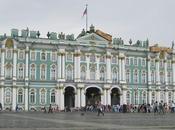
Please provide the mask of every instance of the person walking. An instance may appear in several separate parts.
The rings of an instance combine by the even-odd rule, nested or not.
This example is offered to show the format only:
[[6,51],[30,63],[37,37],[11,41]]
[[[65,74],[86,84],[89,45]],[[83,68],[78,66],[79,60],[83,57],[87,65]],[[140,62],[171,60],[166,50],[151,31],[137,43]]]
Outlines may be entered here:
[[103,108],[101,103],[99,102],[97,106],[97,113],[98,111],[97,116],[101,115],[100,114],[100,113],[104,116]]
[[50,104],[49,108],[48,113],[53,113],[53,110],[51,104]]
[[2,111],[2,104],[0,102],[0,111]]

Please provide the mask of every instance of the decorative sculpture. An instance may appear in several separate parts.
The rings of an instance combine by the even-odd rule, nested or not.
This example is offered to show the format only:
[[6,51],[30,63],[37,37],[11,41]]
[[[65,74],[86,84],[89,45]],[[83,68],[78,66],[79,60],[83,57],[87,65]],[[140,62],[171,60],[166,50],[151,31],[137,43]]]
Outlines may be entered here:
[[37,36],[39,39],[40,34],[39,30],[38,32],[37,30]]
[[50,32],[48,32],[47,34],[48,40],[50,37]]

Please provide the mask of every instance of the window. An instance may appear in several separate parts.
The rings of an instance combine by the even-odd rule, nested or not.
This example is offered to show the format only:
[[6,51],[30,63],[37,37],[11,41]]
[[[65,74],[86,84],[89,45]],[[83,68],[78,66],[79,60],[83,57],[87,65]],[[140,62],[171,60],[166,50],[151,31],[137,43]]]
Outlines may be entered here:
[[143,103],[147,103],[146,101],[147,97],[146,99],[146,93],[145,90],[142,94],[142,99]]
[[35,90],[33,88],[30,92],[30,103],[33,104],[35,103]]
[[152,58],[151,63],[152,68],[154,65],[154,60]]
[[105,56],[101,56],[100,58],[100,62],[104,63],[105,61]]
[[171,77],[171,72],[168,72],[167,75],[168,79],[168,83],[171,84],[172,83],[171,79],[172,75]]
[[95,80],[95,78],[96,70],[94,66],[93,65],[90,69],[90,78],[91,80]]
[[22,63],[18,64],[18,77],[19,79],[23,79],[24,77],[24,68]]
[[146,64],[145,59],[142,59],[142,66],[145,66]]
[[36,69],[35,64],[31,64],[30,69],[30,76],[31,80],[35,80]]
[[29,54],[31,54],[31,57],[30,57],[32,61],[34,61],[36,56],[35,55],[35,51],[33,51]]
[[81,55],[81,61],[86,61],[86,56],[85,55]]
[[130,96],[130,91],[127,91],[126,100],[127,100],[127,104],[130,104],[131,103]]
[[138,102],[139,98],[138,100],[139,95],[137,94],[139,94],[137,90],[135,90],[134,92],[135,102],[134,100],[135,105],[139,104],[139,100]]
[[163,68],[164,66],[164,64],[163,60],[160,60],[160,67]]
[[81,69],[81,80],[85,80],[86,78],[86,70],[85,66],[82,66]]
[[146,72],[144,70],[142,73],[142,83],[145,84],[146,82]]
[[164,83],[164,73],[162,72],[160,72],[160,82],[163,83]]
[[66,79],[69,80],[73,80],[73,69],[71,65],[68,65],[66,71]]
[[67,56],[67,61],[73,61],[73,55],[70,53],[68,53]]
[[113,56],[112,59],[112,63],[116,64],[117,62],[117,60],[115,56]]
[[46,54],[47,53],[43,52],[41,54],[41,60],[46,60]]
[[95,62],[95,55],[90,55],[90,62]]
[[42,80],[46,80],[46,65],[42,64],[40,70],[41,81]]
[[100,70],[100,80],[103,81],[105,80],[105,70],[103,66]]
[[134,83],[138,83],[138,71],[136,69],[134,72]]
[[6,104],[10,104],[11,102],[11,89],[10,88],[6,88],[5,91],[5,102]]
[[112,72],[112,80],[114,83],[118,82],[118,76],[117,69],[115,67]]
[[168,60],[167,67],[168,68],[170,69],[171,67],[171,62],[172,61]]
[[129,65],[129,58],[127,56],[126,61],[126,65]]
[[137,66],[137,58],[134,58],[134,65]]
[[56,65],[52,65],[51,68],[51,80],[56,80]]
[[24,59],[24,51],[20,50],[18,54],[18,58],[22,60]]
[[23,103],[23,91],[24,90],[20,89],[18,91],[18,102],[19,104]]
[[46,104],[46,90],[45,89],[41,89],[40,94],[40,103],[42,104]]
[[128,68],[126,71],[126,82],[129,83],[130,81],[130,72]]
[[51,103],[54,104],[55,102],[55,90],[52,90],[51,93]]
[[155,83],[155,73],[152,69],[151,74],[151,82],[154,83]]
[[51,60],[54,61],[56,61],[57,57],[57,52],[53,51],[51,56]]
[[5,70],[5,77],[9,79],[12,78],[12,65],[8,63],[7,65],[6,63]]
[[6,51],[6,57],[7,59],[11,59],[12,57],[12,50],[8,49]]

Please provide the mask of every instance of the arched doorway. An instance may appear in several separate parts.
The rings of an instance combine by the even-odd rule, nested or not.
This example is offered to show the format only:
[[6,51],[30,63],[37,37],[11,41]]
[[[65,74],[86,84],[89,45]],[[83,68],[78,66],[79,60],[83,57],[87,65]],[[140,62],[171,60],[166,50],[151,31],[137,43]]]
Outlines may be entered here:
[[95,87],[91,87],[87,89],[86,92],[86,105],[94,105],[98,103],[100,100],[101,102],[101,96],[100,89],[99,89]]
[[72,108],[70,107],[75,107],[75,91],[73,87],[66,87],[65,89],[64,98],[65,100],[64,101],[65,107]]
[[111,105],[115,105],[120,104],[120,92],[118,88],[113,88],[111,91]]

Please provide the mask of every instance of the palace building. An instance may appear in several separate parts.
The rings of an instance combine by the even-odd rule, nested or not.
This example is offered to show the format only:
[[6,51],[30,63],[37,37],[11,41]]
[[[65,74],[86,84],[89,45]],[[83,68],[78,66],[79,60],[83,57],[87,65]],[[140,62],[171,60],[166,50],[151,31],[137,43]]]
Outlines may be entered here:
[[40,110],[44,107],[48,107],[50,103],[54,107],[58,107],[62,110],[66,107],[80,108],[86,105],[96,104],[99,100],[103,105],[132,104],[136,105],[146,103],[151,104],[156,101],[160,102],[161,101],[168,104],[173,101],[175,101],[175,50],[171,47],[161,47],[157,45],[149,46],[149,40],[141,41],[139,40],[134,44],[131,39],[127,45],[121,38],[112,38],[112,36],[99,30],[95,30],[93,24],[88,32],[82,31],[76,39],[73,34],[69,35],[62,33],[58,34],[54,32],[47,33],[47,38],[40,38],[40,31],[29,31],[28,29],[20,31],[16,29],[11,29],[11,36],[0,36],[0,102],[2,105],[4,110],[9,109],[15,110],[17,105],[22,109],[27,111],[33,109]]

